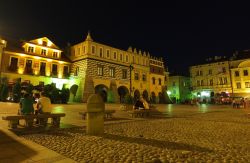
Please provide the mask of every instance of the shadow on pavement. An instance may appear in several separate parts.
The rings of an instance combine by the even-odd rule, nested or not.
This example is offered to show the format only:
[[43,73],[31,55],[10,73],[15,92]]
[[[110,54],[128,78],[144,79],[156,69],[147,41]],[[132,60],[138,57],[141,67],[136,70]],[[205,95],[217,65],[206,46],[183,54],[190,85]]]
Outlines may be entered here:
[[103,136],[103,138],[108,139],[119,141],[127,142],[131,143],[135,143],[145,145],[149,145],[154,147],[171,149],[172,150],[185,150],[190,151],[207,152],[213,152],[213,151],[207,148],[200,147],[195,145],[191,145],[183,143],[172,142],[168,141],[157,140],[153,139],[149,139],[143,138],[143,135],[140,135],[140,137],[129,137],[118,135],[109,134],[105,133]]
[[33,156],[37,154],[37,152],[27,146],[16,140],[2,131],[0,131],[0,162],[20,162],[24,161]]

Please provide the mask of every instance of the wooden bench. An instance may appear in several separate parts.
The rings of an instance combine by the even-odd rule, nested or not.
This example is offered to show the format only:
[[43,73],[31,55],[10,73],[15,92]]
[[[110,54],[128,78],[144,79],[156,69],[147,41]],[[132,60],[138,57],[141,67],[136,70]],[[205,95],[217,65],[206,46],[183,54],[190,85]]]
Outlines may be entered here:
[[[115,113],[115,110],[105,110],[104,113],[104,118],[107,119],[112,118],[113,117],[113,113]],[[79,113],[82,117],[83,121],[84,120],[86,119],[87,111],[82,111],[84,112],[79,112]]]
[[60,121],[61,117],[65,117],[65,113],[45,113],[47,114],[30,115],[22,115],[4,116],[3,115],[2,120],[7,120],[8,122],[8,127],[14,129],[19,125],[19,120],[24,120],[25,122],[25,127],[33,127],[34,123],[34,119],[40,120],[39,121],[41,126],[46,126],[48,121],[48,118],[51,118],[51,123],[53,127],[59,127],[60,125]]

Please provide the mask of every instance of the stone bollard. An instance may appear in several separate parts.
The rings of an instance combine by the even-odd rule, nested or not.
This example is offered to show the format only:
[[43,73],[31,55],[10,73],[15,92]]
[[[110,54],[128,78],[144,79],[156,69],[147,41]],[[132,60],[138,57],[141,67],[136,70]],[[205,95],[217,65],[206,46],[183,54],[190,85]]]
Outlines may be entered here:
[[97,94],[94,94],[90,96],[87,101],[87,129],[86,127],[87,134],[92,135],[100,135],[104,133],[104,115],[105,105],[101,96]]

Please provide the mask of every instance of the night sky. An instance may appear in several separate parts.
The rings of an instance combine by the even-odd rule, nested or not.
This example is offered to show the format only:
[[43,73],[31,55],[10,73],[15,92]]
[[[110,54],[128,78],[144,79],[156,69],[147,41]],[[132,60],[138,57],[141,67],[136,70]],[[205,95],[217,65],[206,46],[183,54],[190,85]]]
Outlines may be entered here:
[[207,3],[201,1],[200,3],[180,2],[162,3],[165,1],[131,1],[127,0],[123,2],[118,0],[116,2],[105,0],[104,2],[82,1],[73,0],[69,1],[60,0],[45,0],[41,1],[35,0],[0,0],[0,35],[18,39],[23,39],[28,40],[44,36],[49,38],[62,48],[66,46],[67,42],[74,44],[84,40],[89,29],[91,31],[92,37],[95,41],[121,49],[126,50],[130,46],[150,52],[150,54],[164,58],[166,65],[171,72],[181,73],[188,70],[188,66],[204,61],[208,56],[230,56],[236,50],[250,49],[250,4],[241,4],[225,2]]

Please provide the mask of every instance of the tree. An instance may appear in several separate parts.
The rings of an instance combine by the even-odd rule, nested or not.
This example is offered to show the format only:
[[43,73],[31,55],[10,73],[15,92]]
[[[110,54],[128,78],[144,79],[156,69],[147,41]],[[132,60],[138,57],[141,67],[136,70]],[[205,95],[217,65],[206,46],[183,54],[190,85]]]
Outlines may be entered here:
[[21,85],[19,81],[17,81],[14,86],[13,89],[13,98],[14,102],[19,102],[21,97]]

